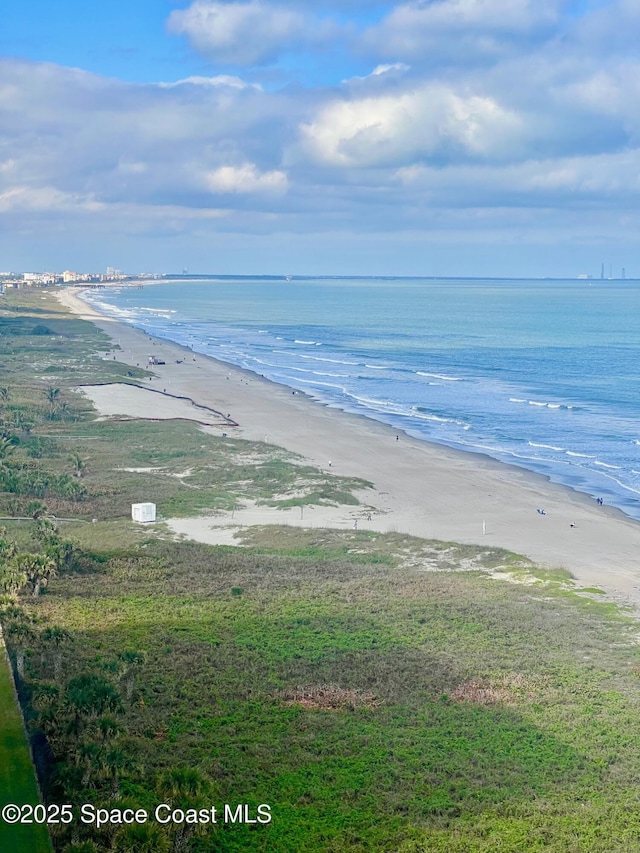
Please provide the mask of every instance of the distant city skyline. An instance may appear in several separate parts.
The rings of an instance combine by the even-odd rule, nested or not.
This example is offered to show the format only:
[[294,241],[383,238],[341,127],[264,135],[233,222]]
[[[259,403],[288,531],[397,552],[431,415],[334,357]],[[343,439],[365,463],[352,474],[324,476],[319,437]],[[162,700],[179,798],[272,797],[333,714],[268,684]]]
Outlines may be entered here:
[[248,274],[239,270],[231,273],[196,271],[190,273],[186,270],[169,272],[145,271],[125,271],[109,267],[105,272],[90,270],[78,272],[72,270],[0,271],[0,284],[47,286],[54,285],[86,285],[117,283],[134,283],[146,280],[188,281],[199,280],[261,280],[290,281],[323,280],[378,280],[471,281],[497,281],[504,282],[523,281],[554,282],[589,281],[640,281],[640,276],[627,275],[624,267],[616,276],[611,272],[606,277],[602,271],[599,276],[589,273],[582,273],[572,276],[501,276],[479,275],[475,276],[455,275],[432,276],[428,275],[395,275],[391,274],[365,275],[338,273],[307,275],[309,274],[261,273]]
[[23,4],[8,0],[0,42],[0,268],[9,270],[106,269],[264,274],[303,274],[632,278],[640,273],[640,58],[640,6],[631,0],[418,0],[397,3],[356,0],[251,0],[240,2],[113,1],[99,8],[71,0]]

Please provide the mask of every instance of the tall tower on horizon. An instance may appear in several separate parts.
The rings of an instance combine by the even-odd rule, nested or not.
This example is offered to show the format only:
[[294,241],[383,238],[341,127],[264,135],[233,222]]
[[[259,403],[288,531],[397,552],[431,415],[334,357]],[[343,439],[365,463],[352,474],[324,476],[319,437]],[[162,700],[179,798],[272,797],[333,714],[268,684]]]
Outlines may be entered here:
[[604,278],[604,269],[605,267],[604,262],[602,262],[601,267],[601,272],[600,279],[603,280]]

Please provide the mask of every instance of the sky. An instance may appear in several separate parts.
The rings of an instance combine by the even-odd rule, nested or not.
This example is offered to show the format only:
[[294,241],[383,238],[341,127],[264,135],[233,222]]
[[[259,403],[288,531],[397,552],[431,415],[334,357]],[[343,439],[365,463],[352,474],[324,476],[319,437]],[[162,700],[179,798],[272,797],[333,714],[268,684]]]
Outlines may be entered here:
[[615,276],[640,277],[640,3],[636,0],[305,0],[193,0],[112,0],[100,5],[73,0],[2,0],[0,19],[0,271],[103,270],[109,265],[130,272],[167,272],[316,275],[600,276],[601,264]]

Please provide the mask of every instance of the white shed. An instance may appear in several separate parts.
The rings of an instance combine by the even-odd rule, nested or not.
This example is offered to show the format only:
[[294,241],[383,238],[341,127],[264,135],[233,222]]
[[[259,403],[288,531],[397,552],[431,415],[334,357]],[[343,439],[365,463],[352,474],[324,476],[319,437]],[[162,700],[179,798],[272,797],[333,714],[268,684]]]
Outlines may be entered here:
[[156,504],[147,502],[148,503],[139,503],[131,505],[131,514],[133,520],[140,523],[153,522],[156,520]]

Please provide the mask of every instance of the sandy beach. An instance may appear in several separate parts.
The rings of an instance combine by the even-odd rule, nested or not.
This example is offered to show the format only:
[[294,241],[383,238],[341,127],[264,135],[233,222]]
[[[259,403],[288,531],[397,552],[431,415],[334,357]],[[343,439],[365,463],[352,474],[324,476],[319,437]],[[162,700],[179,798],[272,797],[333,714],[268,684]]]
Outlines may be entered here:
[[360,529],[404,532],[420,537],[505,548],[527,556],[543,566],[567,568],[581,585],[598,586],[617,599],[640,605],[640,525],[615,509],[600,506],[589,497],[549,482],[545,477],[474,454],[455,451],[407,436],[373,420],[332,409],[251,373],[163,341],[98,313],[77,297],[77,289],[62,289],[55,294],[68,309],[101,327],[120,348],[105,356],[143,367],[152,353],[167,362],[152,369],[156,377],[146,383],[153,392],[121,385],[86,388],[101,415],[192,419],[205,423],[211,432],[279,445],[332,474],[364,478],[375,486],[359,495],[363,507],[311,508],[286,513],[252,506],[228,516],[171,521],[174,531],[208,542],[231,542],[233,530],[249,524],[282,523],[318,527],[353,527],[356,520]]

